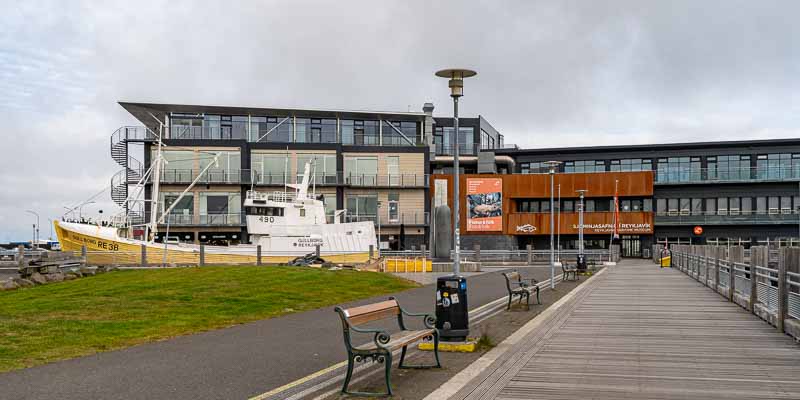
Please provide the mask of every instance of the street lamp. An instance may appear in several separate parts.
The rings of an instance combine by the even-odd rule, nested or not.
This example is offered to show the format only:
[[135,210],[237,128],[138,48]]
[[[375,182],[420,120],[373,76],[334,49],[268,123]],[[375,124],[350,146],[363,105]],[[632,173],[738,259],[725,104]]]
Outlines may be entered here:
[[34,245],[37,250],[39,245],[39,243],[38,245],[39,227],[39,217],[38,213],[35,212],[30,210],[26,210],[26,212],[36,216],[36,224],[34,227]]
[[440,330],[439,337],[446,341],[457,341],[466,340],[469,333],[469,324],[467,294],[467,283],[465,278],[459,275],[460,271],[460,201],[459,180],[460,176],[459,155],[459,139],[458,100],[463,94],[463,79],[477,75],[475,71],[463,69],[447,69],[436,72],[436,76],[449,79],[448,86],[450,87],[454,110],[454,139],[453,186],[454,190],[453,201],[454,229],[453,233],[454,241],[454,252],[453,275],[437,278],[436,328]]
[[454,275],[458,275],[460,271],[460,223],[459,204],[460,200],[459,183],[459,139],[458,100],[463,94],[463,79],[477,75],[475,71],[464,69],[444,69],[435,73],[436,76],[449,79],[448,85],[451,90],[451,97],[453,98],[454,114],[454,160],[453,165],[454,171],[453,184],[454,190],[453,203],[454,225],[454,252],[455,258],[453,266]]
[[584,194],[589,190],[583,189],[575,191],[578,192],[580,197],[579,208],[579,242],[578,263],[578,268],[581,269],[581,267],[585,268],[584,241]]
[[550,261],[551,271],[550,288],[554,290],[555,284],[555,260],[554,237],[555,216],[554,205],[554,176],[556,167],[562,162],[558,161],[547,161],[545,164],[549,165],[550,185],[550,223],[549,227],[550,233]]

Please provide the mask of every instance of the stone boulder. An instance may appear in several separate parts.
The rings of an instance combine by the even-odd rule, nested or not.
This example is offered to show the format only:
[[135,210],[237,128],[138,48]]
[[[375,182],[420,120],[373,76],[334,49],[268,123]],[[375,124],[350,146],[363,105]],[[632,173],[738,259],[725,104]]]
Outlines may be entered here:
[[15,278],[14,280],[17,285],[24,288],[27,287],[32,287],[36,285],[31,280],[20,278]]
[[35,272],[30,276],[30,280],[34,283],[38,285],[42,285],[47,283],[47,279],[41,274],[37,272]]
[[77,279],[79,278],[79,276],[73,272],[69,272],[65,274],[64,275],[64,280],[67,281]]
[[49,282],[60,282],[64,281],[64,274],[60,272],[56,272],[56,273],[45,274],[45,279]]
[[84,276],[93,276],[95,275],[95,271],[94,270],[87,267],[80,267],[80,270],[79,270],[83,277]]
[[4,281],[0,282],[0,290],[6,291],[7,290],[14,290],[20,287],[19,286],[13,279],[9,279]]

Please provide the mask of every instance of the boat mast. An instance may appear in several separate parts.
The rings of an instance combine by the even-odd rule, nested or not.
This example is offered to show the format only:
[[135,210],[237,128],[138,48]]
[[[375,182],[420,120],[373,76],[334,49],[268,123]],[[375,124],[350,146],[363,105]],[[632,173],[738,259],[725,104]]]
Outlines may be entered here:
[[155,163],[153,191],[151,195],[150,231],[149,235],[145,239],[153,242],[157,233],[157,215],[161,172],[162,156],[162,139],[164,131],[164,125],[159,120],[159,134],[157,137],[157,153]]

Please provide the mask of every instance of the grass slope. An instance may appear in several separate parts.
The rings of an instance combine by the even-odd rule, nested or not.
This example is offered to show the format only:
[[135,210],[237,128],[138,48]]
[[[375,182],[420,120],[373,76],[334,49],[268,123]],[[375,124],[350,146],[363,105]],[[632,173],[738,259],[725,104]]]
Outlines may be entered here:
[[0,371],[6,371],[172,337],[341,303],[367,297],[395,292],[413,287],[413,283],[377,273],[286,267],[204,267],[197,268],[121,271],[60,283],[13,291],[0,292]]

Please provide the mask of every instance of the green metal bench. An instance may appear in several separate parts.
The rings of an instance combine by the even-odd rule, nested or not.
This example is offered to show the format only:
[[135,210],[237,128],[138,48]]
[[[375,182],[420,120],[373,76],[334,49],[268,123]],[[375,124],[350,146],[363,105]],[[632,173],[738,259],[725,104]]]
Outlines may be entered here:
[[573,266],[562,264],[561,269],[562,267],[562,280],[567,281],[573,280],[577,281],[578,279],[578,271],[576,266]]
[[541,304],[540,297],[540,289],[537,285],[538,281],[532,278],[528,279],[522,279],[520,273],[516,271],[508,273],[502,273],[505,279],[509,297],[508,302],[507,310],[511,310],[511,305],[514,295],[519,297],[518,303],[520,303],[524,297],[526,301],[526,307],[530,309],[530,293],[535,291],[537,304]]
[[[398,368],[411,368],[420,369],[441,367],[438,352],[439,336],[435,324],[436,320],[433,315],[422,313],[409,313],[401,307],[394,297],[386,301],[345,309],[335,306],[335,311],[339,314],[342,324],[344,341],[348,354],[348,367],[342,390],[344,394],[363,396],[392,396],[390,377],[393,351],[402,348]],[[386,393],[349,392],[348,389],[355,363],[371,361],[385,364],[385,373]],[[403,364],[408,345],[423,340],[432,340],[434,344],[435,365],[408,366]],[[390,334],[382,329],[358,327],[367,323],[396,317],[400,331]],[[425,329],[417,330],[407,330],[403,316],[422,317]],[[359,346],[353,345],[353,333],[373,334],[373,342]]]

